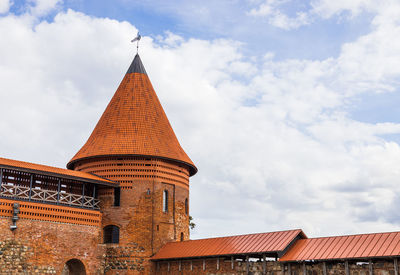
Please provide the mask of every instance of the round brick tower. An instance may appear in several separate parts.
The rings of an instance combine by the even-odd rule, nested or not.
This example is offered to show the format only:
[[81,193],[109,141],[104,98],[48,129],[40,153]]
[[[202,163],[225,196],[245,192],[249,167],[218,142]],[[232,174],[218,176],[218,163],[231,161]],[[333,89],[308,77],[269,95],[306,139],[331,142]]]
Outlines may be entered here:
[[98,197],[101,202],[103,234],[103,241],[105,248],[105,269],[108,274],[150,274],[150,266],[149,258],[157,252],[161,246],[170,241],[179,241],[189,239],[189,177],[196,173],[197,169],[181,147],[154,90],[138,54],[136,55],[126,74],[88,140],[67,165],[69,169],[92,173],[119,183],[119,188],[99,190]]

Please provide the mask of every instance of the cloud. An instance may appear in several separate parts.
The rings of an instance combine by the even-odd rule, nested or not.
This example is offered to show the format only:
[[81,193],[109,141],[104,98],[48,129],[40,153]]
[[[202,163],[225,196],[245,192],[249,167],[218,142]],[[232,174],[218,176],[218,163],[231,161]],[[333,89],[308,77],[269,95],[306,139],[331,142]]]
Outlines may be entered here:
[[[367,123],[351,118],[352,98],[371,92],[398,92],[397,85],[400,75],[397,64],[400,41],[396,22],[380,19],[381,13],[375,16],[371,22],[374,26],[369,32],[343,45],[337,58],[318,60],[291,59],[275,60],[273,52],[265,53],[264,57],[244,58],[241,43],[228,39],[206,40],[182,37],[171,32],[153,39],[145,35],[141,41],[140,53],[149,76],[182,145],[199,168],[199,173],[191,179],[191,211],[197,225],[193,237],[234,234],[297,228],[303,228],[310,236],[393,230],[399,226],[400,221],[382,213],[392,213],[398,208],[400,147],[397,143],[385,140],[385,134],[400,134],[400,125],[396,123]],[[51,22],[30,20],[26,15],[8,15],[0,18],[0,31],[4,39],[0,39],[0,128],[8,130],[0,138],[1,156],[63,167],[86,140],[122,78],[136,50],[130,40],[138,31],[131,23],[90,16],[71,10],[58,13]]]
[[247,14],[251,16],[260,17],[267,17],[269,24],[276,27],[287,30],[295,29],[301,26],[309,24],[309,15],[304,12],[297,12],[295,17],[290,17],[288,16],[280,10],[280,6],[289,1],[275,0],[267,0],[261,4],[256,8],[252,8]]
[[10,0],[0,0],[0,14],[4,14],[9,12],[9,11],[11,4]]
[[310,7],[305,10],[295,12],[295,16],[287,16],[288,9],[288,3],[296,8],[297,8],[293,1],[287,0],[266,0],[250,10],[247,14],[256,17],[263,17],[268,19],[268,21],[272,26],[287,30],[296,29],[302,26],[309,25],[313,22],[323,19],[328,19],[334,16],[339,16],[339,18],[344,18],[351,19],[363,13],[367,13],[378,16],[375,21],[399,21],[398,17],[400,6],[397,0],[385,0],[378,2],[370,0],[356,0],[352,1],[342,0],[335,1],[325,0],[315,0],[310,2]]
[[34,5],[30,7],[30,13],[34,15],[35,16],[43,16],[47,14],[58,7],[62,2],[62,0],[31,0],[30,2]]

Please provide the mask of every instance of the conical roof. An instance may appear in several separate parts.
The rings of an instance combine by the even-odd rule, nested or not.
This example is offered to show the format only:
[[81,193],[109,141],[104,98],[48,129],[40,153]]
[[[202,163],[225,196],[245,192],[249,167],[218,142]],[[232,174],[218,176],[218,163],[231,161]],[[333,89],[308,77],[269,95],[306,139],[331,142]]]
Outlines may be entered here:
[[139,56],[140,55],[136,55],[121,83],[86,143],[71,160],[67,165],[68,169],[73,169],[76,162],[83,159],[102,156],[149,156],[162,158],[176,161],[184,164],[188,166],[190,171],[190,175],[194,175],[197,171],[197,169],[180,145],[156,94],[149,79]]

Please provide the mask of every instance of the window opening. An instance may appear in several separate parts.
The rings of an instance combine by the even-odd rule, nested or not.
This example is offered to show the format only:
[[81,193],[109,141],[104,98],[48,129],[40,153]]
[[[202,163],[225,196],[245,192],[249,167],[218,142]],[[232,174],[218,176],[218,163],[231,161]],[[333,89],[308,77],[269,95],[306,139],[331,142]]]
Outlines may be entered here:
[[169,191],[165,190],[163,192],[163,212],[168,212],[168,192]]
[[184,241],[184,236],[183,232],[181,232],[180,239],[180,241]]
[[188,212],[188,200],[186,197],[185,202],[185,213],[187,216]]
[[120,206],[120,189],[121,188],[118,187],[114,188],[114,206]]
[[105,227],[104,226],[103,232],[104,236],[104,243],[119,243],[119,227],[114,225],[109,225]]

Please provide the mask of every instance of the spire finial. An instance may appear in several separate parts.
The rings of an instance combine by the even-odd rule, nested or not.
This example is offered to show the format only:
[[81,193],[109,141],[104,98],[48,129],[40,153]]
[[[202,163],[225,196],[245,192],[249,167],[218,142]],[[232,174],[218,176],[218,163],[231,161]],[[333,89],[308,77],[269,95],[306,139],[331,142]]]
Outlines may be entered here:
[[138,32],[136,37],[130,41],[133,43],[133,42],[137,42],[137,53],[138,55],[139,42],[141,38],[141,35],[138,33],[140,32]]

